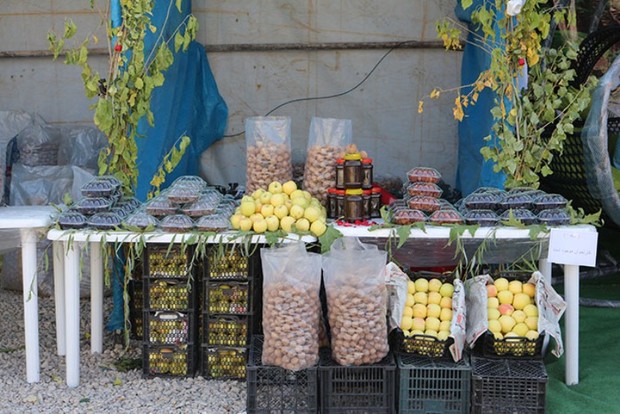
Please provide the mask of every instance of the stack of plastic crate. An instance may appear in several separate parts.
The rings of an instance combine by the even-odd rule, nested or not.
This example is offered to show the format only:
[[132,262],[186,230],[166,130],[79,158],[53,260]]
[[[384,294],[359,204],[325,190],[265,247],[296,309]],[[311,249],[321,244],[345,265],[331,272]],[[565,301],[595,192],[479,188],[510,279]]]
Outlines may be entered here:
[[371,413],[375,414],[384,413],[389,414],[395,412],[396,380],[396,363],[391,352],[381,361],[372,365],[349,366],[341,366],[334,361],[331,356],[331,350],[321,349],[318,371],[320,388],[320,412],[325,414],[332,413]]
[[194,376],[196,368],[197,318],[198,314],[196,309],[198,284],[196,280],[198,273],[191,264],[193,251],[179,246],[149,244],[145,250],[143,285],[144,310],[143,315],[144,327],[144,353],[143,372],[145,376]]
[[203,295],[201,364],[203,377],[214,379],[245,379],[249,345],[253,333],[258,332],[260,325],[260,295],[262,279],[260,275],[260,257],[258,249],[250,255],[238,245],[231,245],[227,247],[217,246],[208,246],[205,266]]
[[471,377],[471,368],[467,358],[455,363],[448,358],[436,358],[405,353],[398,353],[396,357],[399,376],[399,414],[424,414],[431,413],[464,414],[469,413]]
[[253,336],[247,370],[247,414],[268,413],[283,413],[314,414],[319,412],[319,392],[317,370],[316,366],[297,371],[288,370],[281,367],[262,365],[263,336]]
[[[129,315],[130,331],[132,339],[143,340],[143,315],[144,311],[143,272],[142,257],[136,257],[133,267],[131,278],[128,282],[127,288],[129,297]],[[130,254],[128,250],[132,248],[131,245],[125,249],[125,258]]]

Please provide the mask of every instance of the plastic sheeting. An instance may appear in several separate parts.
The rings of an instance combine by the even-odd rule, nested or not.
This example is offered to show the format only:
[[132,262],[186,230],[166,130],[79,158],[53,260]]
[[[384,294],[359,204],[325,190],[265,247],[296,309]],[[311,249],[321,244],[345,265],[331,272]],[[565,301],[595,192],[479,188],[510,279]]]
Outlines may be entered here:
[[[214,142],[223,136],[228,116],[228,107],[220,95],[203,47],[198,42],[192,42],[186,53],[180,51],[175,54],[174,63],[164,74],[166,79],[163,86],[154,90],[151,103],[151,109],[154,115],[155,125],[151,128],[144,119],[139,126],[139,131],[145,139],[138,139],[138,184],[135,197],[143,201],[151,189],[150,181],[159,166],[159,162],[181,136],[186,135],[191,138],[191,143],[181,161],[173,173],[168,175],[165,186],[181,175],[198,174],[200,154]],[[163,34],[164,39],[171,39],[176,29],[191,10],[191,1],[185,0],[182,4],[182,13],[178,12],[173,2],[156,2],[153,11],[152,24],[158,28],[155,33],[148,33],[145,42],[145,56],[149,54],[158,37]]]
[[[581,135],[584,152],[584,161],[588,188],[593,198],[600,200],[605,212],[616,224],[620,226],[620,199],[615,188],[608,151],[608,134],[607,130],[608,118],[608,107],[610,95],[620,84],[620,55],[615,60],[606,74],[599,80],[599,84],[593,94],[591,102],[591,108]],[[620,145],[616,145],[616,152],[614,156],[614,162],[620,164]]]
[[[492,134],[492,128],[494,121],[490,111],[495,105],[496,94],[486,87],[480,94],[476,104],[463,108],[465,115],[458,127],[459,142],[456,186],[465,197],[479,187],[490,187],[503,188],[506,176],[501,172],[497,173],[493,171],[494,163],[490,161],[485,161],[480,151],[482,147],[492,145],[494,140],[484,142],[484,138]],[[468,24],[469,31],[462,61],[461,81],[462,85],[469,85],[476,81],[479,74],[489,68],[491,57],[489,53],[479,44],[484,35],[481,29],[472,23],[472,12],[488,2],[484,0],[474,0],[472,5],[467,10],[463,10],[459,2],[455,10],[457,17],[462,21]],[[467,87],[462,90],[462,94],[467,94],[472,88]],[[496,34],[500,29],[496,27]]]

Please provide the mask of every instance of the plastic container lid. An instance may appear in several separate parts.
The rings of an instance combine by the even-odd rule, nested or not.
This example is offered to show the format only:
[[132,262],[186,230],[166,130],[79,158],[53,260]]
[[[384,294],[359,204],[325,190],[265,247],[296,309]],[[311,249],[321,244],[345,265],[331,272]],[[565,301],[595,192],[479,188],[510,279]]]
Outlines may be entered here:
[[193,221],[187,215],[181,214],[177,214],[173,215],[164,217],[160,223],[160,227],[166,231],[175,233],[191,231],[193,229],[194,225]]
[[83,214],[89,215],[94,214],[108,210],[112,204],[112,200],[106,198],[100,197],[93,198],[83,198],[73,207],[78,211]]
[[83,228],[87,226],[87,219],[84,215],[77,211],[71,210],[67,210],[59,215],[58,220],[59,225],[63,229],[76,229]]
[[184,186],[196,188],[200,189],[204,189],[208,184],[199,176],[188,175],[179,177],[172,183],[171,188],[178,186]]
[[501,196],[499,192],[481,192],[479,193],[473,193],[464,198],[462,202],[463,207],[467,209],[475,210],[480,209],[489,209],[493,210],[497,207],[497,203],[501,200]]
[[432,213],[428,220],[434,224],[460,224],[464,223],[464,219],[462,215],[455,210],[439,210]]
[[206,215],[213,214],[217,209],[221,199],[209,194],[208,194],[199,197],[195,202],[184,205],[181,209],[183,213],[191,217],[198,217]]
[[166,195],[169,201],[179,204],[188,203],[192,203],[198,200],[200,193],[200,189],[192,185],[184,186],[177,185],[170,188]]
[[415,167],[408,172],[407,175],[410,182],[416,182],[420,181],[427,182],[438,183],[441,179],[441,175],[436,169],[428,167]]
[[418,222],[423,222],[427,220],[426,215],[422,211],[414,209],[403,208],[399,208],[393,212],[391,220],[394,224],[398,224],[403,225],[412,224]]
[[81,192],[83,196],[88,197],[107,197],[111,195],[115,192],[120,189],[121,183],[115,177],[111,176],[101,176],[95,178],[81,187]]
[[145,209],[147,213],[152,215],[158,217],[169,215],[176,214],[177,210],[177,205],[168,200],[165,195],[161,195],[152,199],[145,204]]
[[344,156],[344,160],[361,160],[362,158],[360,153],[353,153],[351,154],[345,154]]
[[509,220],[511,212],[515,219],[519,220],[522,224],[527,225],[533,224],[537,222],[537,216],[528,209],[520,208],[515,209],[510,209],[501,214],[500,220],[504,221],[505,220]]
[[363,190],[361,189],[348,189],[346,190],[342,190],[340,191],[345,191],[345,195],[349,196],[352,195],[361,195],[363,194]]
[[412,196],[428,196],[437,198],[441,197],[443,191],[437,184],[429,182],[415,182],[407,186],[407,193]]
[[149,228],[154,228],[159,225],[159,221],[154,217],[146,212],[147,211],[140,210],[128,216],[122,223],[124,227],[135,227],[143,230]]
[[101,212],[103,213],[98,213],[92,216],[88,219],[88,225],[93,228],[105,230],[113,230],[121,225],[122,219],[118,214],[111,212]]
[[423,211],[428,212],[432,212],[440,209],[441,205],[437,198],[433,197],[425,196],[415,196],[408,199],[408,204],[409,208]]
[[228,230],[229,226],[229,221],[226,215],[218,214],[214,215],[201,217],[196,223],[197,230],[202,231],[216,232],[220,232]]
[[542,223],[550,226],[569,225],[571,219],[570,214],[563,208],[558,208],[556,209],[546,209],[541,211],[538,215],[538,220]]
[[464,215],[465,220],[467,224],[478,224],[482,226],[489,227],[497,225],[499,221],[499,217],[493,210],[487,209],[468,210]]

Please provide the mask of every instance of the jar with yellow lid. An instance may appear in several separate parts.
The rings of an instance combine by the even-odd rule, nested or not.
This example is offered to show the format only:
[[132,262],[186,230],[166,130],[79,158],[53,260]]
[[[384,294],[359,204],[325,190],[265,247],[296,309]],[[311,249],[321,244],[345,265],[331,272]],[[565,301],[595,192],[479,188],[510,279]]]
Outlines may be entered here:
[[359,220],[363,220],[364,216],[363,193],[362,189],[345,189],[344,212],[344,220],[350,222],[354,222]]

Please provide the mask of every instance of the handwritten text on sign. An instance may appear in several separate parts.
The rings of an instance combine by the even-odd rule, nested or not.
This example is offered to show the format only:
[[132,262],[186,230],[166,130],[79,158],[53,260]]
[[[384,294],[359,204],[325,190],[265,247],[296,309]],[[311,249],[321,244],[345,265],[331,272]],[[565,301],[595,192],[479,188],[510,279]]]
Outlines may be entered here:
[[598,236],[598,232],[581,232],[568,229],[552,229],[550,236],[548,257],[548,261],[560,264],[586,266],[595,267],[596,263],[596,257]]

